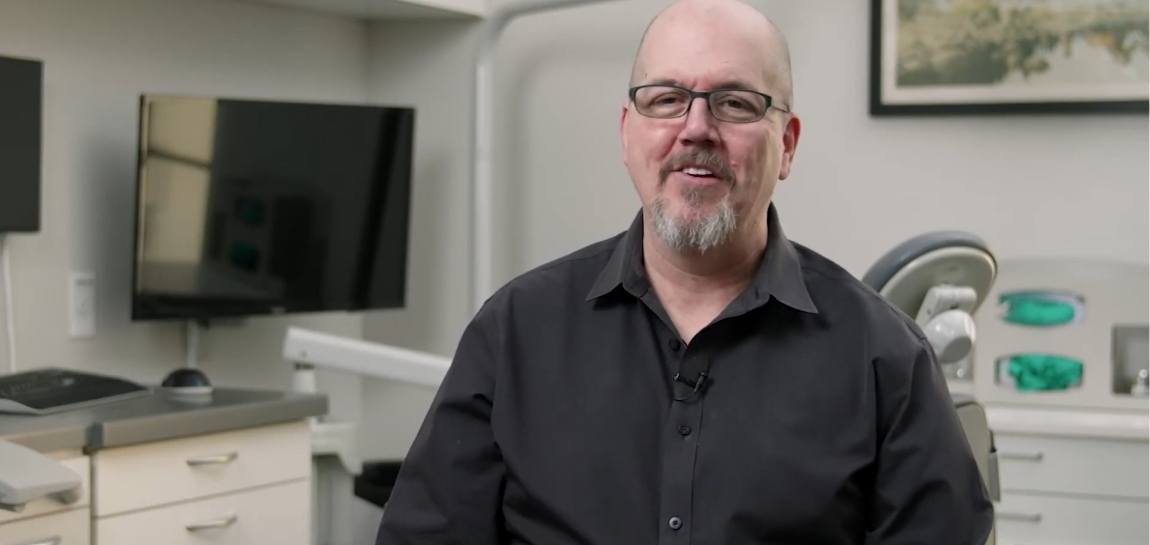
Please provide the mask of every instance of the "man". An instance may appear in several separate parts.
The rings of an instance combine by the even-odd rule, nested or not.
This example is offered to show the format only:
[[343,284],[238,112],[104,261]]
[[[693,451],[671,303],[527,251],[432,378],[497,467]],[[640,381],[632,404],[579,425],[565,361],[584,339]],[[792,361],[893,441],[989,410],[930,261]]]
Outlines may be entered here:
[[630,230],[518,277],[491,298],[465,331],[451,368],[409,453],[383,519],[377,544],[555,545],[742,544],[857,544],[982,545],[991,525],[991,507],[928,344],[913,323],[832,262],[786,239],[771,201],[775,184],[791,171],[801,127],[793,106],[787,47],[780,33],[762,14],[735,0],[688,0],[672,5],[652,22],[640,47],[620,125],[625,162],[643,207]]

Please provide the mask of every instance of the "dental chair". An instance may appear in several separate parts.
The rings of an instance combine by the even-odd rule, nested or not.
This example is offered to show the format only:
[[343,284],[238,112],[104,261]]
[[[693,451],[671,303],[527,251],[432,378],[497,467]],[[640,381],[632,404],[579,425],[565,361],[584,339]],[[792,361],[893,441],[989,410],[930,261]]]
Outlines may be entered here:
[[[915,319],[935,352],[940,364],[957,363],[971,354],[976,338],[975,326],[972,315],[988,294],[998,271],[996,260],[983,241],[974,235],[957,231],[939,231],[914,237],[897,246],[881,257],[863,277],[863,282],[887,299],[892,305]],[[952,394],[954,406],[988,492],[994,502],[1000,499],[997,457],[985,410],[973,397],[963,394]],[[996,545],[996,534],[993,526],[986,545]]]

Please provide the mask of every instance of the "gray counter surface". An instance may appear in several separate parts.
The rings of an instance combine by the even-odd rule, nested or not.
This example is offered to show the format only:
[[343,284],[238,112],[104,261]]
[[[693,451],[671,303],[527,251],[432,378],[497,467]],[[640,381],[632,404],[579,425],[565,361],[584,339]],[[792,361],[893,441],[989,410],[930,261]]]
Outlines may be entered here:
[[0,414],[0,438],[43,452],[65,449],[82,449],[89,452],[94,450],[284,422],[327,414],[327,400],[325,396],[288,392],[216,388],[210,399],[200,401],[182,400],[155,388],[150,395],[106,403],[51,415],[35,416]]

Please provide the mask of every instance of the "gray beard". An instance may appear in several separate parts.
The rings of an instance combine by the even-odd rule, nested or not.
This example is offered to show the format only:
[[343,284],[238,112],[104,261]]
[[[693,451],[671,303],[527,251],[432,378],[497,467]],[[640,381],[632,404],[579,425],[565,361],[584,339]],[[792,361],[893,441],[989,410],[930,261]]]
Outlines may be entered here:
[[[718,209],[714,213],[691,222],[685,222],[666,211],[667,205],[665,198],[660,197],[653,200],[650,212],[653,231],[663,243],[673,250],[682,252],[690,250],[703,253],[726,242],[736,228],[737,218],[727,195],[720,203]],[[696,206],[700,196],[694,193],[685,195],[690,206]]]

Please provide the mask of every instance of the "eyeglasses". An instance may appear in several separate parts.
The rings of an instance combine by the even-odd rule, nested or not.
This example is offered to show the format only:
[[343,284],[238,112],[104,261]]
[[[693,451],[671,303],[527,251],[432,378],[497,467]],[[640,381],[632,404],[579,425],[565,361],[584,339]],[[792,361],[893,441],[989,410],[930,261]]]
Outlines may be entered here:
[[644,116],[663,119],[676,118],[686,115],[696,98],[702,98],[706,101],[711,115],[721,121],[733,123],[750,123],[762,119],[771,107],[789,114],[789,109],[773,104],[773,97],[756,91],[739,89],[722,89],[710,91],[695,91],[671,85],[654,84],[637,86],[629,89],[629,96],[637,111]]

